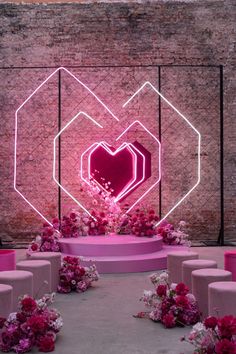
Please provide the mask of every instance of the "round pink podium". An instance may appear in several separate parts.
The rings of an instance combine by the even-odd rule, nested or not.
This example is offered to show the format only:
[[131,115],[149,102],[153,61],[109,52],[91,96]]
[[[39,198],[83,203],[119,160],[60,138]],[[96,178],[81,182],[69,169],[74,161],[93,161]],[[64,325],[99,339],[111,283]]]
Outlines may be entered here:
[[16,268],[16,261],[15,250],[0,250],[0,271],[15,270]]
[[78,256],[82,256],[83,258],[82,264],[85,266],[91,265],[93,262],[96,266],[99,273],[117,273],[140,272],[163,269],[166,269],[167,265],[167,253],[173,250],[187,250],[187,247],[179,246],[169,246],[163,245],[162,237],[158,236],[148,237],[137,237],[133,235],[102,235],[100,236],[90,236],[74,238],[63,238],[59,240],[61,251],[63,255]]
[[192,273],[192,292],[194,296],[195,296],[199,306],[199,308],[203,315],[203,318],[207,316],[208,316],[208,286],[210,283],[217,282],[221,281],[219,282],[231,281],[232,277],[232,276],[231,272],[225,270],[214,268],[205,268],[207,269],[202,269],[194,270]]
[[236,308],[235,304],[236,294],[236,282],[232,281],[228,281],[224,282],[214,282],[209,284],[208,289],[208,311],[210,316],[216,316],[221,317],[225,316],[230,315],[236,316]]
[[226,251],[224,254],[224,269],[230,271],[232,274],[232,280],[235,281],[236,281],[236,250],[231,250],[233,251]]

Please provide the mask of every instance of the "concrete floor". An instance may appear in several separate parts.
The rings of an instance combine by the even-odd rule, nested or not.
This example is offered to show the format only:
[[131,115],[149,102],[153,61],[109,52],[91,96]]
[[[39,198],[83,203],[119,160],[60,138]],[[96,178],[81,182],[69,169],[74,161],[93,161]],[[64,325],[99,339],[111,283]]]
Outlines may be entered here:
[[[94,286],[86,292],[81,294],[73,293],[67,295],[59,294],[56,296],[55,307],[61,311],[64,321],[64,326],[57,340],[56,345],[55,354],[165,354],[188,354],[193,353],[193,348],[188,344],[179,341],[179,338],[189,333],[190,328],[182,328],[166,329],[160,324],[144,319],[137,319],[131,316],[144,309],[143,305],[138,301],[144,289],[149,289],[153,288],[147,276],[153,272],[146,273],[112,274],[102,275],[100,279]],[[223,267],[224,255],[224,251],[234,247],[194,247],[193,250],[199,252],[200,258],[217,260],[219,269]],[[17,260],[24,258],[25,250],[17,250]]]

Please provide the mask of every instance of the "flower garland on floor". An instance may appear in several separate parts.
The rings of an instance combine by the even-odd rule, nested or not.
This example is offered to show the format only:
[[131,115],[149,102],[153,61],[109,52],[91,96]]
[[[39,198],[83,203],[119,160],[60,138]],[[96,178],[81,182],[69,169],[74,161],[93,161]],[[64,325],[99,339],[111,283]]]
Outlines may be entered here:
[[0,351],[7,352],[13,351],[16,353],[24,353],[28,352],[35,347],[37,347],[39,351],[46,352],[54,351],[55,345],[56,335],[60,330],[63,324],[62,318],[59,312],[55,309],[47,307],[54,301],[55,294],[51,294],[49,295],[45,295],[40,299],[38,301],[27,295],[23,296],[20,300],[18,305],[19,309],[16,313],[11,313],[7,319],[0,318],[0,326],[1,330],[0,339]]
[[188,338],[184,337],[180,339],[183,341],[185,341],[191,344],[195,347],[194,353],[205,354],[236,354],[236,317],[229,315],[222,318],[217,318],[213,316],[207,317],[203,322],[199,322],[193,326],[192,330]]
[[67,256],[63,258],[63,262],[62,266],[59,271],[59,279],[58,292],[63,293],[68,293],[72,291],[82,292],[86,291],[90,287],[91,287],[93,282],[99,280],[99,275],[96,269],[95,265],[88,267],[82,267],[80,264],[81,258],[76,257]]
[[156,322],[160,322],[167,328],[171,328],[177,326],[182,326],[195,324],[200,318],[200,314],[195,297],[190,293],[188,288],[182,283],[170,285],[168,281],[168,274],[164,272],[159,275],[155,273],[149,277],[155,288],[155,291],[149,290],[145,290],[143,295],[140,300],[144,302],[145,306],[151,310],[147,312],[140,312],[133,317],[142,318],[148,318]]

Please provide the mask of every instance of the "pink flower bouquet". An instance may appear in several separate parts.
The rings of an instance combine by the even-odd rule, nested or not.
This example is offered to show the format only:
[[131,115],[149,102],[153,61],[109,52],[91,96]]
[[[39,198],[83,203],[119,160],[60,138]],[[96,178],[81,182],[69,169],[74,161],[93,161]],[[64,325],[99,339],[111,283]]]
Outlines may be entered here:
[[217,318],[213,316],[208,317],[202,322],[197,323],[193,327],[188,338],[183,337],[181,340],[186,341],[192,344],[195,348],[194,353],[205,354],[236,354],[236,317],[229,315],[222,318]]
[[28,352],[35,347],[37,347],[39,351],[46,352],[54,351],[55,345],[56,335],[60,330],[63,324],[63,323],[60,313],[55,309],[47,307],[54,301],[54,294],[49,295],[45,295],[42,299],[36,300],[27,295],[23,296],[19,302],[19,310],[15,313],[11,313],[7,319],[0,318],[0,328],[2,328],[0,339],[0,350],[4,352],[8,352],[12,351],[16,353],[23,353]]
[[178,285],[168,283],[168,274],[164,272],[159,275],[157,273],[153,274],[150,278],[156,290],[145,291],[141,299],[150,310],[146,312],[140,312],[134,317],[143,318],[148,318],[156,322],[160,322],[167,328],[178,326],[192,325],[199,321],[200,317],[200,313],[194,296],[189,291],[185,284],[181,283],[177,284]]
[[58,288],[58,292],[63,293],[68,293],[72,291],[83,292],[87,290],[88,288],[92,286],[92,282],[99,280],[99,276],[95,265],[89,267],[85,267],[81,266],[79,257],[73,257],[67,256],[63,258],[63,263],[61,268],[59,271],[60,278]]

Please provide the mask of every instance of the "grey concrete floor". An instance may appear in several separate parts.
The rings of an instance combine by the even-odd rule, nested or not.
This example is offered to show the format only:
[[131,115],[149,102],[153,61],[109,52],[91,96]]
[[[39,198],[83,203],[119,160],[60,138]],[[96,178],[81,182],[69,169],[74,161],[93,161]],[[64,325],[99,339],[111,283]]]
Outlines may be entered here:
[[[65,295],[63,294],[57,294],[54,306],[59,309],[63,317],[64,322],[64,326],[58,337],[56,344],[55,354],[170,354],[188,354],[193,353],[193,347],[187,343],[180,342],[180,337],[189,334],[190,328],[183,328],[165,329],[161,324],[145,319],[136,319],[132,315],[145,309],[139,299],[142,294],[144,289],[151,289],[152,285],[148,279],[148,275],[154,272],[146,272],[144,273],[112,274],[102,275],[99,281],[90,289],[86,292],[81,294],[73,293]],[[200,258],[216,260],[219,268],[223,268],[224,251],[234,247],[194,247],[193,250],[199,252]],[[25,250],[17,250],[17,260],[24,258]]]

